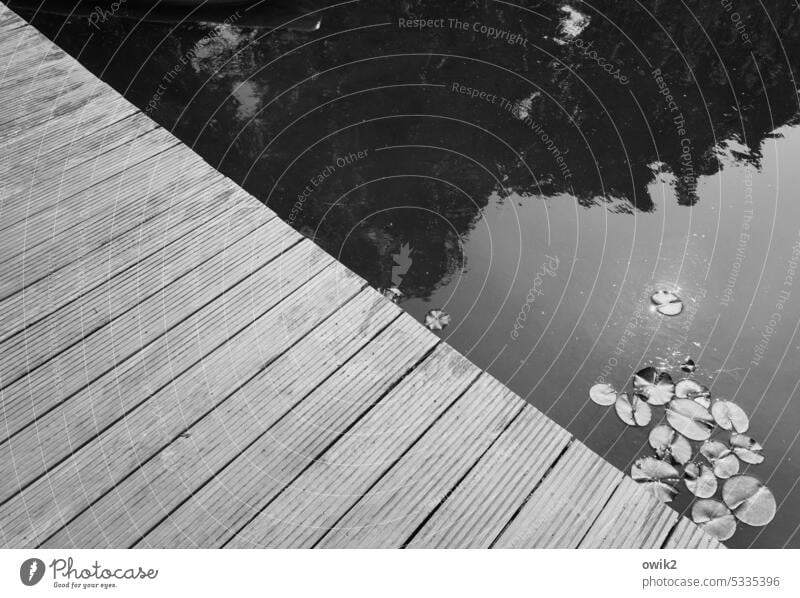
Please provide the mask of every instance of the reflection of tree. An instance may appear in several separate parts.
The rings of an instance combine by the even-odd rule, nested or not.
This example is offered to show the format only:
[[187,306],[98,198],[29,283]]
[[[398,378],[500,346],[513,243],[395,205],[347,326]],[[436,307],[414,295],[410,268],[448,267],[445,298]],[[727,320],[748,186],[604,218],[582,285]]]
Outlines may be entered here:
[[[185,25],[172,32],[171,25],[111,21],[83,47],[91,30],[78,20],[64,26],[56,41],[80,59],[141,107],[151,100],[163,76],[184,56],[191,54],[190,63],[167,88],[153,116],[224,172],[287,218],[298,196],[317,172],[346,154],[367,149],[369,157],[335,172],[309,196],[293,223],[378,286],[387,285],[394,254],[404,242],[415,248],[413,265],[404,281],[407,294],[426,296],[461,267],[460,238],[474,227],[491,195],[552,196],[568,192],[586,207],[612,199],[616,209],[653,210],[647,188],[660,173],[672,173],[679,203],[692,206],[697,200],[693,178],[686,175],[685,144],[690,144],[690,172],[697,177],[720,170],[719,152],[730,142],[729,155],[759,167],[761,142],[779,126],[797,121],[796,85],[787,59],[800,55],[798,12],[787,2],[768,0],[769,19],[757,3],[737,3],[735,9],[751,43],[745,43],[722,3],[600,0],[569,3],[592,19],[580,38],[631,80],[624,86],[571,44],[559,43],[560,2],[523,3],[551,20],[489,0],[463,0],[447,3],[418,0],[388,2],[366,2],[324,12],[322,30],[308,33],[229,27],[222,36],[210,36],[213,25]],[[526,49],[447,27],[420,32],[398,28],[399,18],[457,18],[523,34],[529,41]],[[516,102],[529,98],[524,114],[495,102],[466,97],[450,90],[453,81]],[[654,80],[652,70],[660,69],[685,121],[685,143]],[[34,23],[54,37],[64,19],[40,15]],[[555,163],[553,146],[565,155],[570,177]],[[312,110],[284,133],[283,128]],[[115,57],[120,40],[130,35]],[[391,26],[364,27],[391,21]]]

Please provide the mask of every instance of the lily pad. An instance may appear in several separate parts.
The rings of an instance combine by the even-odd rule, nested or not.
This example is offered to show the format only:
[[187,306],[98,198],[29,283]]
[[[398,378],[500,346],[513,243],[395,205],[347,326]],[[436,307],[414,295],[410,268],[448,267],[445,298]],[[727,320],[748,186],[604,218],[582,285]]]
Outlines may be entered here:
[[656,311],[665,316],[675,316],[680,314],[683,309],[683,302],[677,295],[671,292],[663,290],[658,290],[651,297],[651,301],[656,307]]
[[659,373],[655,368],[648,367],[641,370],[634,375],[633,382],[635,391],[645,397],[648,403],[655,405],[664,405],[673,399],[675,387],[670,375],[663,372]]
[[439,309],[433,309],[428,312],[425,319],[425,324],[431,331],[440,331],[450,324],[450,315]]
[[763,448],[760,444],[750,437],[746,435],[737,433],[731,433],[730,444],[733,451],[740,460],[748,464],[756,465],[764,462],[764,457],[761,453]]
[[696,369],[696,364],[692,359],[687,357],[683,364],[680,366],[681,370],[688,373],[693,373]]
[[716,493],[718,486],[717,479],[710,467],[705,464],[692,462],[686,465],[684,472],[684,482],[690,492],[699,498],[710,498]]
[[390,287],[385,289],[379,289],[382,295],[394,303],[397,303],[404,294],[396,287]]
[[617,393],[611,385],[602,383],[600,384],[596,384],[590,388],[589,395],[591,400],[595,403],[602,406],[609,406],[615,403],[617,398]]
[[665,461],[650,457],[645,457],[636,461],[631,468],[631,477],[636,481],[644,485],[656,498],[662,502],[670,502],[677,493],[676,485],[680,477],[679,472],[670,464]]
[[721,479],[727,479],[737,474],[739,470],[739,460],[729,447],[718,441],[712,440],[708,440],[701,446],[700,451],[703,456],[707,459],[712,466],[714,474]]
[[719,400],[714,402],[711,408],[711,413],[718,425],[726,430],[731,430],[740,433],[747,431],[749,424],[749,419],[743,410],[737,405],[730,401],[724,400]]
[[687,439],[676,432],[667,425],[661,424],[652,429],[649,435],[649,444],[655,451],[657,456],[661,459],[669,458],[682,465],[688,462],[692,456],[692,449],[691,445]]
[[615,409],[618,415],[623,422],[630,426],[645,426],[650,423],[652,416],[652,411],[650,407],[646,402],[635,395],[630,399],[627,393],[619,393],[615,403]]
[[744,523],[753,526],[764,526],[773,519],[776,512],[776,501],[771,491],[756,478],[748,475],[741,475],[732,478],[725,483],[722,492],[723,500],[735,517]]
[[693,506],[691,513],[692,519],[697,525],[707,533],[720,541],[725,541],[731,538],[736,530],[736,521],[732,513],[725,505],[718,501],[714,500],[705,499],[697,501]]
[[685,378],[678,381],[675,386],[675,395],[677,398],[688,399],[695,399],[699,397],[706,397],[710,396],[709,388],[689,378]]
[[674,399],[669,405],[666,414],[668,422],[675,430],[691,440],[701,441],[706,440],[710,437],[714,427],[714,419],[708,411],[697,403],[689,399]]

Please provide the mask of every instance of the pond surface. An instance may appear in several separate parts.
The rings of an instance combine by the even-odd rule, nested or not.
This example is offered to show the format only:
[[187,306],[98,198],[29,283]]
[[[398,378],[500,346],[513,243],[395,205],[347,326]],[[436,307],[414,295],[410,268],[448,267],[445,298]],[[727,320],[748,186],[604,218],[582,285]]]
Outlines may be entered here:
[[[629,2],[366,1],[302,5],[304,11],[316,11],[311,21],[292,9],[261,9],[265,28],[231,11],[227,24],[142,22],[117,15],[92,25],[91,17],[21,14],[228,175],[376,287],[400,287],[402,307],[422,322],[430,309],[443,308],[452,319],[442,334],[446,340],[623,470],[649,452],[646,428],[628,428],[611,409],[588,401],[588,388],[601,379],[623,388],[637,369],[651,364],[681,377],[679,366],[688,356],[698,363],[694,378],[740,405],[751,416],[749,434],[764,445],[765,463],[747,468],[772,489],[779,507],[773,523],[759,529],[741,525],[728,546],[800,547],[800,272],[800,134],[796,75],[800,54],[800,14],[790,2]],[[685,303],[681,315],[666,318],[651,309],[650,294],[661,288],[675,291]],[[691,496],[682,485],[674,508],[688,510]],[[296,23],[275,30],[273,15]]]

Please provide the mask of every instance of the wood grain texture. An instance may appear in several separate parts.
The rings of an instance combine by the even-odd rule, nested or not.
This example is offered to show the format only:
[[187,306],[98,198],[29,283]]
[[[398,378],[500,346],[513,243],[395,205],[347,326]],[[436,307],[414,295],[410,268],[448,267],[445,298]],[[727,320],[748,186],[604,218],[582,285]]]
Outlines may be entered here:
[[[3,373],[3,389],[5,429],[0,431],[0,440],[5,440],[171,328],[298,241],[284,224],[272,218],[265,227],[258,214],[266,216],[261,209],[254,214],[232,211],[233,223],[215,219],[194,231],[179,243],[174,243],[137,264],[131,275],[113,278],[88,294],[79,302],[71,303],[60,312],[57,319],[41,321],[27,328],[21,341],[13,337],[0,345],[0,369]],[[138,343],[125,345],[117,344],[119,350],[111,355],[107,349],[116,339],[137,336]],[[210,231],[219,232],[221,227],[227,228],[227,234],[210,235]],[[60,382],[57,392],[53,393],[52,382],[55,378]]]
[[[159,454],[159,458],[150,460],[44,545],[50,547],[85,546],[101,547],[130,546],[201,487],[222,468],[266,432],[285,415],[312,389],[336,371],[340,360],[348,359],[398,316],[397,310],[373,291],[365,290],[336,310],[331,318],[321,323],[286,352],[264,366],[256,362],[252,371],[238,371],[242,386],[198,422],[202,409],[195,398],[184,401],[174,418],[165,414],[167,420],[178,419],[186,430]],[[264,368],[253,379],[259,367]]]
[[[305,286],[299,276],[287,279],[277,260],[186,321],[87,388],[41,425],[37,420],[27,437],[24,432],[11,440],[17,451],[10,455],[12,465],[24,461],[40,475],[25,491],[0,507],[0,521],[8,521],[10,513],[21,508],[29,514],[29,521],[19,518],[12,520],[5,531],[15,544],[28,546],[42,541],[96,501],[149,458],[169,444],[189,423],[182,414],[189,407],[208,413],[258,371],[331,314],[341,302],[350,299],[364,284],[308,243],[302,243],[294,249],[289,271],[306,270],[305,264],[310,258],[314,263],[306,269],[311,279]],[[57,460],[72,437],[83,439],[85,446],[63,462]],[[41,445],[37,454],[28,456],[26,441]],[[11,475],[33,477],[24,469],[12,467]],[[49,457],[58,464],[45,467],[44,459]],[[56,495],[52,487],[61,488]]]
[[330,529],[318,544],[321,548],[345,548],[349,547],[382,548],[401,547],[413,532],[440,503],[497,439],[520,412],[524,403],[490,376],[484,373],[469,389],[375,485],[370,488],[334,527]]
[[578,441],[573,441],[565,453],[556,463],[554,467],[536,489],[498,540],[495,546],[499,548],[573,548],[578,546],[623,478],[623,474],[601,459]]
[[673,549],[725,549],[724,545],[698,527],[691,521],[682,516],[665,543],[664,548]]
[[489,548],[547,472],[567,447],[571,439],[568,433],[531,406],[526,405],[520,414],[463,480],[449,495],[407,544],[408,548]]
[[279,495],[273,502],[231,540],[227,547],[312,547],[359,500],[459,397],[476,379],[480,371],[447,345],[439,345],[429,357],[397,386],[343,437]]
[[615,491],[610,500],[581,543],[581,548],[661,548],[669,533],[678,520],[678,513],[667,508],[650,493],[630,478],[625,477]]
[[[139,543],[140,547],[220,547],[256,515],[287,485],[321,457],[325,450],[381,400],[384,394],[435,346],[437,339],[404,313],[299,403],[268,431]],[[273,377],[276,399],[295,393]]]

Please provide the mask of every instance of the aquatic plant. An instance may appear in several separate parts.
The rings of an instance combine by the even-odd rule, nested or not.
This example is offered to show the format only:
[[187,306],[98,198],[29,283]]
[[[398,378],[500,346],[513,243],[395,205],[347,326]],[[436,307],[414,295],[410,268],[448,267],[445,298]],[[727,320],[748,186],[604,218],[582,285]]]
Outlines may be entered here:
[[609,406],[615,403],[617,399],[617,394],[613,387],[609,384],[599,383],[601,384],[596,384],[590,388],[589,394],[592,401],[597,404],[603,406]]
[[703,499],[694,504],[691,512],[692,520],[702,529],[719,540],[724,541],[729,539],[734,535],[737,526],[736,520],[730,510],[723,504],[718,501],[709,499]]
[[659,290],[651,295],[651,301],[655,307],[657,312],[666,316],[678,316],[683,310],[683,302],[675,293],[664,290]]
[[426,327],[433,331],[440,331],[450,324],[450,316],[442,310],[438,309],[433,309],[426,314],[425,323]]
[[[730,539],[737,529],[737,521],[752,526],[764,526],[773,519],[777,508],[773,494],[762,482],[750,475],[740,475],[741,463],[756,465],[764,461],[761,444],[743,433],[749,428],[749,418],[742,408],[727,399],[713,399],[710,388],[687,376],[674,384],[671,374],[651,366],[636,371],[632,378],[633,393],[618,391],[612,383],[598,383],[590,388],[589,399],[600,407],[614,405],[617,415],[628,426],[647,427],[654,418],[654,408],[664,407],[663,418],[649,431],[648,442],[655,455],[638,458],[631,467],[631,477],[662,502],[671,502],[678,492],[678,484],[682,479],[687,490],[698,499],[691,508],[691,519],[707,533],[722,541]],[[695,362],[688,357],[680,369],[694,372]],[[722,431],[730,432],[728,442],[714,435]]]

